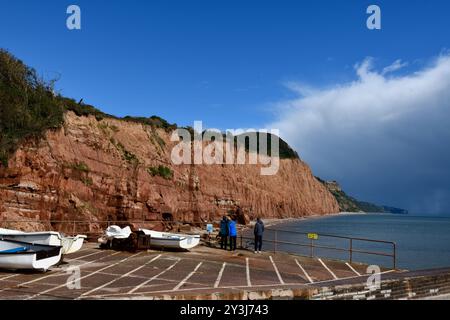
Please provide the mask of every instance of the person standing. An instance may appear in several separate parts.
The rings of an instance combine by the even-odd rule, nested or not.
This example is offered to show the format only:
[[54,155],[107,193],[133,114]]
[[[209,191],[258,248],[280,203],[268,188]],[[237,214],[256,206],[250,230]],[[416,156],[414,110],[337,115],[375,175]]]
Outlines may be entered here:
[[220,231],[219,236],[220,234],[220,243],[221,249],[227,249],[227,241],[229,233],[228,220],[226,216],[223,216],[223,218],[221,222],[220,223]]
[[257,221],[254,228],[255,244],[255,253],[261,253],[262,248],[262,244],[264,231],[264,225],[263,221],[259,218],[257,218]]
[[235,219],[236,218],[232,217],[228,224],[229,229],[230,245],[230,251],[236,251],[237,232],[236,224]]

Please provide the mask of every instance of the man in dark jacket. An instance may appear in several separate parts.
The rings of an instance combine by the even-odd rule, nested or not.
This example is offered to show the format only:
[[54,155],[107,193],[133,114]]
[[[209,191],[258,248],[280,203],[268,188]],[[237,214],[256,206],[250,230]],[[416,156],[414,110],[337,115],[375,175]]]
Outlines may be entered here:
[[229,232],[228,228],[228,220],[226,216],[223,216],[223,218],[221,222],[220,223],[220,231],[219,233],[220,237],[220,241],[221,249],[227,249],[227,240]]
[[255,253],[261,253],[262,247],[262,242],[264,230],[264,224],[260,218],[257,218],[257,221],[254,228],[255,244]]

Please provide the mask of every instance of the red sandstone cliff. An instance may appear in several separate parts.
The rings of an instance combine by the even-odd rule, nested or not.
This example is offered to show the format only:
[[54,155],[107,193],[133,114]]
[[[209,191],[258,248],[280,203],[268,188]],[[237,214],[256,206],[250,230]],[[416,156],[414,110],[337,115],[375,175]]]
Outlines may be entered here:
[[[97,120],[93,117],[79,117],[68,111],[63,129],[49,132],[38,144],[31,142],[20,147],[9,162],[9,168],[0,168],[0,220],[28,220],[61,221],[74,220],[89,221],[112,220],[136,220],[155,221],[172,216],[175,221],[197,222],[215,219],[230,210],[235,210],[237,205],[249,217],[283,218],[306,216],[316,214],[323,215],[340,211],[335,199],[327,189],[314,178],[308,166],[298,159],[281,160],[280,170],[276,176],[261,176],[259,167],[254,165],[194,166],[175,166],[171,164],[170,157],[172,143],[166,131],[135,123],[112,119]],[[171,179],[151,175],[146,169],[160,165],[168,166],[175,172]],[[25,229],[43,229],[49,226],[24,223],[8,225]],[[85,224],[86,230],[97,226]],[[58,228],[59,224],[55,222],[51,227]]]

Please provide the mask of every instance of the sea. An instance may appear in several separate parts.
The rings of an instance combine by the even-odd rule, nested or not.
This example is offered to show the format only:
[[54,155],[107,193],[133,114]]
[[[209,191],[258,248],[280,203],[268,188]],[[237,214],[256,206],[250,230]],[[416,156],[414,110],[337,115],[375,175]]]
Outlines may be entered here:
[[[332,216],[316,217],[286,222],[267,228],[265,236],[265,250],[274,250],[274,244],[270,241],[276,238],[278,242],[276,250],[305,255],[311,255],[325,258],[350,260],[349,251],[339,249],[350,249],[350,240],[343,238],[336,238],[330,236],[351,237],[394,242],[396,246],[396,268],[411,270],[420,270],[450,267],[450,217],[437,217],[421,215],[367,214],[341,214]],[[351,247],[356,251],[363,251],[364,253],[353,252],[352,261],[383,266],[389,268],[393,266],[393,246],[389,243],[383,243],[354,240]],[[364,252],[372,252],[386,254],[389,256],[369,254]],[[312,253],[310,246],[311,242],[315,246]],[[274,229],[278,230],[275,235]]]

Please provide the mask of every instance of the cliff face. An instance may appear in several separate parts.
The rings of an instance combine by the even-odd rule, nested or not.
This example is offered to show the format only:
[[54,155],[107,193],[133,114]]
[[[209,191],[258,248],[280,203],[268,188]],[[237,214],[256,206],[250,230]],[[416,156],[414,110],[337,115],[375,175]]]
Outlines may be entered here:
[[342,189],[338,182],[334,181],[324,181],[319,178],[317,178],[333,195],[336,199],[339,205],[341,212],[348,212],[381,213],[404,214],[408,214],[408,211],[404,209],[381,205],[377,205],[372,203],[360,201],[346,194]]
[[[298,159],[281,160],[279,173],[274,176],[260,176],[260,167],[253,165],[194,166],[186,165],[176,166],[171,164],[170,157],[173,144],[168,132],[141,124],[112,119],[97,120],[93,117],[79,117],[69,111],[65,116],[64,126],[60,129],[46,132],[46,137],[38,142],[29,142],[22,145],[10,159],[8,168],[0,168],[0,220],[85,221],[147,221],[152,226],[151,221],[171,219],[190,223],[216,219],[231,210],[236,210],[247,218],[261,217],[270,218],[300,217],[315,214],[321,215],[339,212],[339,205],[331,193],[315,179],[307,165]],[[26,229],[48,229],[48,225],[21,223],[7,225]],[[86,224],[85,231],[92,231],[101,225]],[[62,225],[55,221],[51,226],[56,229]]]

